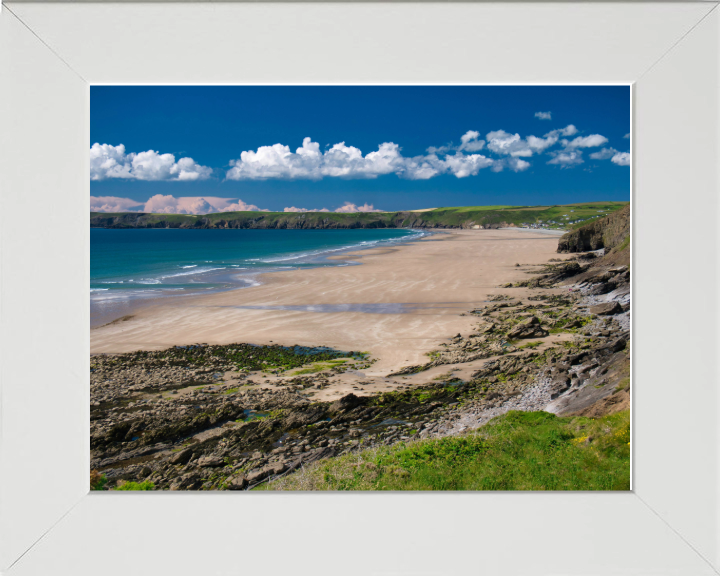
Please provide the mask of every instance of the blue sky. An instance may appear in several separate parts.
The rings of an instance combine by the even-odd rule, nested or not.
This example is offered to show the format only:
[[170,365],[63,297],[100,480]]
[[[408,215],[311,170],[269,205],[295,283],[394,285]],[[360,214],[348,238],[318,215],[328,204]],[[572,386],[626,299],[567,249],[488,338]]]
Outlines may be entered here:
[[397,210],[449,206],[508,204],[516,205],[555,204],[601,200],[629,200],[630,194],[630,87],[621,86],[549,87],[418,86],[260,87],[95,86],[91,88],[91,191],[93,209],[199,213],[236,209]]

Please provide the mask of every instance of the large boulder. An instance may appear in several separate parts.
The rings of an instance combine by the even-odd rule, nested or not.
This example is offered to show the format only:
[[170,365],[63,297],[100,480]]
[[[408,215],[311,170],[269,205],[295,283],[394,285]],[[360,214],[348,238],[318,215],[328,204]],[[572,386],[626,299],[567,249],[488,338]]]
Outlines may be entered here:
[[507,333],[507,337],[510,339],[518,339],[535,338],[547,336],[548,332],[542,327],[538,318],[534,316],[530,316],[518,324]]
[[248,473],[246,477],[249,484],[253,484],[265,479],[269,474],[269,470],[262,468],[264,469],[255,470]]
[[337,400],[330,404],[329,408],[329,412],[333,414],[348,411],[363,403],[362,399],[352,393],[351,393]]
[[235,474],[231,479],[228,484],[228,488],[231,490],[243,490],[248,486],[248,481],[244,474]]
[[175,465],[179,464],[183,465],[188,463],[191,458],[193,454],[192,450],[188,448],[181,451],[172,456],[169,460],[170,463]]
[[613,301],[592,306],[588,309],[590,313],[596,315],[612,315],[617,314],[623,312],[622,306],[616,301]]
[[222,458],[215,456],[210,455],[208,456],[203,456],[197,460],[197,465],[201,467],[217,467],[224,466],[224,462]]

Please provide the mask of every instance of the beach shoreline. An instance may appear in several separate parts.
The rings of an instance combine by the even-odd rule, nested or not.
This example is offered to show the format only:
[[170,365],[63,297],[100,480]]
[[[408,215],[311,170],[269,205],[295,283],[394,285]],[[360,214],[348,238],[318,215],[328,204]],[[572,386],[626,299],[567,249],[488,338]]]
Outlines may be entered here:
[[261,285],[204,295],[180,296],[142,307],[126,321],[119,321],[93,329],[91,333],[91,353],[117,353],[138,350],[156,350],[195,343],[224,344],[239,342],[330,347],[342,350],[364,350],[378,360],[374,370],[388,371],[404,365],[419,363],[439,342],[471,328],[474,319],[462,315],[500,291],[499,285],[527,279],[526,265],[533,266],[547,262],[555,253],[557,245],[554,235],[530,235],[528,230],[448,230],[396,246],[366,249],[327,257],[358,262],[359,266],[328,267],[261,273]]
[[[210,246],[207,255],[215,259],[202,262],[182,252],[181,260],[177,262],[177,254],[171,255],[170,259],[175,256],[176,264],[164,270],[139,271],[135,270],[119,274],[115,271],[109,278],[101,273],[98,277],[91,279],[91,329],[96,329],[124,318],[134,316],[137,311],[151,305],[166,303],[177,299],[226,292],[260,285],[259,278],[264,274],[327,266],[344,266],[356,264],[346,257],[375,247],[400,245],[439,233],[409,228],[400,230],[404,235],[387,238],[346,239],[338,245],[317,246],[294,246],[291,252],[272,252],[247,259],[239,254],[227,261],[228,254],[218,256]],[[192,278],[191,283],[173,282],[177,277]],[[194,231],[189,231],[190,235],[195,236]]]

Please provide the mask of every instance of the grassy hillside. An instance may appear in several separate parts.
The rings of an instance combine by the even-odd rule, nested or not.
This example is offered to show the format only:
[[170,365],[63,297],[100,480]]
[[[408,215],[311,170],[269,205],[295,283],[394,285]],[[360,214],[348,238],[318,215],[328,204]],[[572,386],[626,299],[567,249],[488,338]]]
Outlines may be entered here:
[[629,410],[595,419],[582,417],[560,417],[544,412],[512,412],[498,417],[482,428],[464,435],[395,444],[388,447],[376,448],[320,461],[299,472],[259,487],[264,490],[630,490],[630,427]]
[[539,228],[562,229],[588,222],[623,208],[628,202],[594,202],[555,206],[494,206],[458,207],[437,208],[421,212],[404,211],[396,212],[353,213],[312,212],[302,213],[268,212],[229,212],[204,215],[154,214],[132,212],[118,213],[90,213],[90,227],[123,228],[235,228],[282,229],[385,228],[494,228],[506,226],[530,226]]
[[470,227],[474,224],[493,227],[505,225],[524,226],[533,226],[554,229],[566,228],[572,223],[587,222],[615,211],[625,206],[627,202],[596,202],[588,203],[553,206],[502,206],[480,207],[440,208],[421,214],[423,221],[429,226]]

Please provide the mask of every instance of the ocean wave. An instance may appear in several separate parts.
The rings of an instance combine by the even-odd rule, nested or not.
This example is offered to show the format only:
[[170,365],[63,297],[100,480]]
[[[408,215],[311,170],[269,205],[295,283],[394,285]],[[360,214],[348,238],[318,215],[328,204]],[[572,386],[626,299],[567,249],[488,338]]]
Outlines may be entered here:
[[192,270],[187,272],[182,272],[160,276],[160,279],[175,278],[173,277],[187,276],[192,275],[201,274],[213,271],[226,269],[226,267],[216,267],[212,268],[200,268],[196,270]]
[[245,276],[240,276],[240,279],[246,283],[248,285],[245,287],[256,287],[262,285],[262,282],[261,282],[257,280],[253,277]]
[[412,231],[416,233],[397,238],[392,238],[383,240],[363,241],[356,244],[352,244],[336,248],[324,249],[301,253],[293,255],[288,255],[280,257],[263,259],[248,259],[247,261],[267,263],[274,263],[295,260],[317,256],[321,256],[325,254],[347,251],[360,248],[366,248],[380,244],[392,244],[405,242],[426,236],[429,233],[422,231]]

